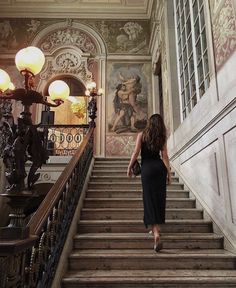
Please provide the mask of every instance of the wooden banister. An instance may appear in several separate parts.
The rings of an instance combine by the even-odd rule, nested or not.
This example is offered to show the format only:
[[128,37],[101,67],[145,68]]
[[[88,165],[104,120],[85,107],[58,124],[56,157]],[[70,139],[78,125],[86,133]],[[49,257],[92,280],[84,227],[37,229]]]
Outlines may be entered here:
[[94,128],[91,127],[82,142],[77,152],[72,158],[54,185],[50,190],[41,204],[27,225],[30,229],[30,235],[27,239],[10,241],[0,241],[0,288],[6,288],[25,287],[23,288],[39,287],[50,288],[51,284],[67,234],[72,219],[80,196],[82,191],[93,154],[93,136]]

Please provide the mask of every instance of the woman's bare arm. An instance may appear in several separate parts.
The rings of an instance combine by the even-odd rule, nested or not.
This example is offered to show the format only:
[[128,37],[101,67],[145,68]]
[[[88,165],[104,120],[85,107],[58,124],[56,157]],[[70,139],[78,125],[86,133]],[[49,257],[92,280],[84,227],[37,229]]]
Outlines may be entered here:
[[171,182],[171,177],[170,166],[168,153],[167,148],[167,144],[165,144],[163,150],[162,148],[161,153],[162,159],[167,169],[167,175],[168,183],[170,186]]
[[132,171],[131,169],[140,152],[141,148],[142,138],[142,132],[140,132],[137,137],[136,142],[135,148],[130,160],[127,170],[127,176],[130,177],[132,176]]

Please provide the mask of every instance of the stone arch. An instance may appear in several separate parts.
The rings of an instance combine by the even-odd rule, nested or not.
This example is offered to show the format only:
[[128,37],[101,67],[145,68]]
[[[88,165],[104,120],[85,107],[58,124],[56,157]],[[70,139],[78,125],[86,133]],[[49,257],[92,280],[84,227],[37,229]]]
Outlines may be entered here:
[[[106,66],[106,62],[107,50],[104,41],[99,34],[90,27],[81,23],[75,22],[71,20],[61,21],[47,27],[38,33],[31,43],[31,45],[41,48],[45,56],[46,60],[44,68],[39,76],[39,83],[37,89],[39,91],[43,91],[43,88],[53,77],[61,75],[74,77],[80,81],[86,86],[87,83],[93,79],[97,82],[98,87],[103,89],[105,92]],[[105,152],[105,118],[101,111],[105,111],[105,94],[104,97],[99,97],[98,104],[96,138],[96,154],[99,155],[104,156]],[[35,121],[40,123],[41,117],[42,105],[37,105],[35,113]]]

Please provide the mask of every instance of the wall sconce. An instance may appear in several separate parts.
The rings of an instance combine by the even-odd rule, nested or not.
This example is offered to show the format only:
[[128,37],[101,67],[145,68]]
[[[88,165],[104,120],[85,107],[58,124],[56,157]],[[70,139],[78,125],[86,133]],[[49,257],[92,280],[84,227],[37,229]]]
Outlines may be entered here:
[[19,193],[27,190],[25,187],[24,180],[27,176],[25,168],[25,164],[27,160],[31,160],[32,164],[28,173],[27,184],[28,191],[32,189],[34,184],[38,179],[40,175],[35,173],[48,158],[47,153],[44,147],[42,137],[37,129],[38,125],[33,125],[32,122],[30,108],[33,103],[39,103],[50,107],[57,107],[69,96],[70,92],[68,85],[64,81],[58,80],[51,83],[49,87],[49,93],[50,97],[53,102],[48,102],[42,94],[34,90],[34,78],[41,70],[45,62],[45,56],[39,48],[35,47],[28,47],[19,51],[16,55],[15,60],[16,66],[19,71],[24,77],[24,88],[19,88],[15,89],[12,85],[8,74],[4,70],[0,69],[0,99],[21,101],[23,105],[23,110],[20,115],[14,134],[12,129],[12,137],[10,137],[6,147],[3,152],[3,160],[6,167],[6,175],[9,185],[7,189],[7,193],[12,194]]
[[97,116],[96,115],[97,108],[96,99],[95,97],[100,96],[102,96],[103,92],[103,89],[98,89],[97,91],[96,84],[94,81],[87,83],[85,94],[87,97],[91,97],[91,98],[88,104],[88,115],[91,120],[89,123],[90,127],[96,127],[95,120]]

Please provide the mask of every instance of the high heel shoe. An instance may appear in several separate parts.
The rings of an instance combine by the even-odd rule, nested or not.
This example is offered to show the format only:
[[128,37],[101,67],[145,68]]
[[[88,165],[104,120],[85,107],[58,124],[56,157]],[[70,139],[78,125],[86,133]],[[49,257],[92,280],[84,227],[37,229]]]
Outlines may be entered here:
[[155,243],[154,244],[154,248],[155,252],[159,252],[162,248],[163,250],[163,245],[160,238],[160,235],[158,235],[158,236],[154,238]]
[[163,249],[163,245],[160,241],[158,244],[154,244],[154,251],[157,252],[158,252]]

